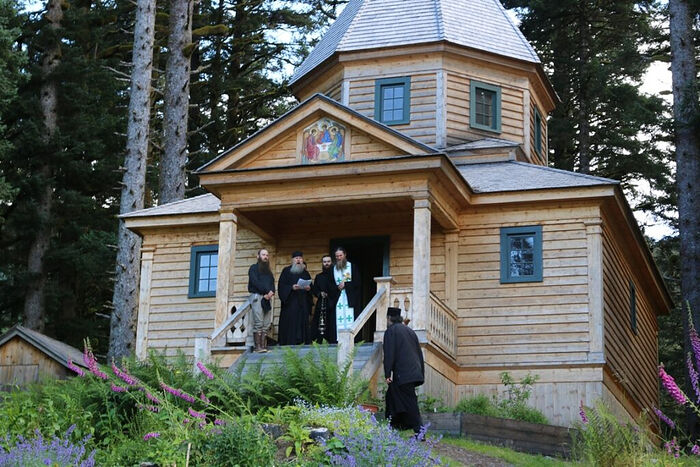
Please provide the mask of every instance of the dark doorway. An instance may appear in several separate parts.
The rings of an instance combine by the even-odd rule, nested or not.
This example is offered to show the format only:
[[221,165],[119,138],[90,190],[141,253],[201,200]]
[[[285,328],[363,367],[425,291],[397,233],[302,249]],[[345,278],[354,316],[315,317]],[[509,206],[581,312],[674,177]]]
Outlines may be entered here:
[[[372,237],[360,237],[338,238],[330,239],[330,250],[333,258],[334,249],[341,245],[347,250],[349,261],[359,268],[362,294],[362,309],[366,306],[376,293],[376,283],[373,278],[389,275],[389,236],[374,236]],[[370,319],[356,336],[356,341],[372,342],[376,326],[375,319]],[[356,310],[358,314],[361,310]]]

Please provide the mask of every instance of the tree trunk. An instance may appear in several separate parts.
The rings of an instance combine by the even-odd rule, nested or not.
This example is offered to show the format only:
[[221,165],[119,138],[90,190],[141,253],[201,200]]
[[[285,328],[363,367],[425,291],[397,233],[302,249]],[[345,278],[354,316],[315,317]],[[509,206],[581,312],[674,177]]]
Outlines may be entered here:
[[578,111],[579,131],[579,172],[586,174],[590,174],[591,157],[590,144],[591,144],[590,105],[590,94],[589,89],[590,85],[589,72],[590,48],[589,39],[591,33],[589,19],[586,10],[585,2],[581,2],[579,7],[580,11],[579,21],[580,35],[581,40],[579,46],[579,81],[578,91],[579,107]]
[[191,55],[193,46],[192,41],[192,17],[194,0],[171,0],[169,16],[169,36],[168,45],[169,53],[166,67],[164,125],[164,152],[160,166],[159,204],[163,204],[184,199],[187,177],[186,172],[187,154],[187,133]]
[[[145,182],[149,136],[151,89],[151,84],[156,6],[155,0],[137,0],[136,16],[134,34],[130,101],[128,111],[127,144],[119,213],[124,214],[144,208]],[[113,309],[110,325],[109,357],[117,358],[128,356],[134,347],[135,341],[135,324],[138,311],[138,292],[140,272],[140,256],[141,238],[125,228],[124,220],[119,220],[118,245],[116,272],[116,280],[113,298]]]
[[[670,34],[673,104],[676,156],[681,273],[682,318],[684,323],[686,354],[691,351],[688,335],[688,320],[686,316],[689,306],[696,329],[700,329],[700,290],[696,280],[700,275],[700,262],[698,242],[700,241],[700,206],[698,202],[698,185],[700,181],[700,137],[697,126],[699,117],[698,94],[695,65],[692,22],[688,2],[681,0],[670,0],[668,5],[670,16]],[[688,421],[688,433],[695,440],[700,433],[696,416],[692,415]]]
[[[29,277],[27,292],[25,296],[23,325],[27,327],[40,332],[44,331],[45,319],[44,297],[46,280],[44,269],[45,257],[50,245],[51,233],[51,214],[53,202],[52,170],[49,160],[44,160],[37,173],[44,185],[38,199],[38,206],[36,211],[38,218],[38,228],[28,253],[27,270]],[[42,82],[40,89],[40,109],[44,125],[43,144],[49,147],[57,129],[57,89],[53,74],[60,63],[61,51],[60,42],[57,37],[53,37],[52,43],[44,52],[41,68]],[[56,35],[61,26],[63,15],[61,0],[49,0],[47,6],[45,17],[51,35]]]

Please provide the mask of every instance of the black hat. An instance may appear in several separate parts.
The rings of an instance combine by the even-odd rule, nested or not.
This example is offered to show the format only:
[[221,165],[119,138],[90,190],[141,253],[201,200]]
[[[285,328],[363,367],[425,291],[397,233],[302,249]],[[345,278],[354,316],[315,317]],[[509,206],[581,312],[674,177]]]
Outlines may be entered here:
[[396,307],[388,307],[387,311],[387,315],[391,317],[396,317],[401,316],[401,309]]
[[298,251],[294,251],[291,256],[293,258],[298,256],[303,257],[303,253],[301,251],[297,250]]

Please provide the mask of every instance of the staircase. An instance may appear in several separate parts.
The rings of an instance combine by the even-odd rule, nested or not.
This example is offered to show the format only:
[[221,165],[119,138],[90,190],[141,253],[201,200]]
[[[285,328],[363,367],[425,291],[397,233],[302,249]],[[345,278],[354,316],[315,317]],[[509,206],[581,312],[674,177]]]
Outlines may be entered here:
[[[278,366],[284,364],[284,356],[287,351],[292,351],[303,357],[311,352],[318,352],[328,356],[333,361],[337,361],[338,345],[327,345],[315,347],[310,345],[299,345],[297,346],[280,346],[268,347],[269,353],[255,353],[250,350],[245,351],[229,368],[228,372],[235,372],[240,371],[244,374],[249,371],[265,371]],[[382,342],[368,343],[355,346],[355,353],[352,365],[352,373],[358,375],[364,379],[370,380],[380,368],[382,364]]]

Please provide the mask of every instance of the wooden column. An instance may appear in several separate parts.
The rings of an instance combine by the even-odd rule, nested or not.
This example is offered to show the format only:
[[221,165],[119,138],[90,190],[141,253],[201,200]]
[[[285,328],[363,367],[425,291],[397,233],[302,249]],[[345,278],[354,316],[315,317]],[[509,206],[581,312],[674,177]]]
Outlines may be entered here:
[[150,308],[151,284],[155,247],[142,247],[141,252],[141,264],[138,313],[135,351],[137,360],[144,360],[148,355],[148,331]]
[[220,211],[220,224],[218,254],[218,265],[216,299],[216,309],[214,323],[214,330],[225,322],[229,315],[229,304],[230,298],[233,293],[233,270],[236,248],[237,224],[237,217],[234,213],[232,208],[226,208],[222,207]]
[[589,314],[589,361],[596,362],[604,362],[604,306],[603,283],[603,256],[602,233],[602,219],[592,219],[584,222],[586,227],[587,249],[588,302]]
[[459,229],[446,232],[444,241],[445,249],[445,281],[446,303],[453,311],[457,310],[458,303],[457,299],[458,289],[458,247]]
[[436,74],[436,141],[435,146],[438,148],[445,148],[447,145],[447,129],[446,125],[447,117],[447,111],[446,107],[447,99],[447,83],[446,72],[440,69]]
[[345,78],[344,78],[341,84],[341,103],[342,105],[349,106],[350,84],[350,83],[349,79]]
[[378,306],[375,317],[376,323],[374,338],[374,342],[382,342],[384,333],[387,328],[387,308],[392,306],[391,295],[391,287],[394,281],[392,276],[385,276],[383,277],[375,277],[374,279],[377,285],[377,290],[378,290],[385,286],[386,291],[380,305]]
[[414,221],[413,244],[413,282],[411,327],[415,330],[425,330],[427,317],[430,304],[430,269],[431,212],[430,207],[431,203],[428,198],[414,199]]

